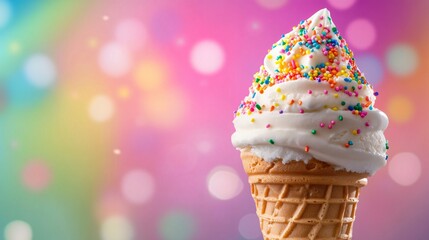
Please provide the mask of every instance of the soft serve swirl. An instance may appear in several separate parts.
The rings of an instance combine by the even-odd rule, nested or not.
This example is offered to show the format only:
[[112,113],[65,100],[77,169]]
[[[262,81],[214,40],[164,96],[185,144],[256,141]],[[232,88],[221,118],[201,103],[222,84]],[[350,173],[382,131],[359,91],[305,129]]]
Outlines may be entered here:
[[331,164],[338,168],[356,172],[366,172],[373,174],[386,163],[388,145],[383,133],[387,126],[388,120],[386,115],[374,107],[376,95],[364,76],[356,66],[353,54],[333,23],[328,10],[323,8],[307,20],[303,21],[289,33],[285,35],[274,45],[264,59],[264,64],[255,75],[249,94],[242,102],[235,114],[234,124],[236,131],[232,137],[233,145],[240,149],[251,147],[253,153],[268,161],[282,159],[284,163],[293,160],[307,161],[313,157]]

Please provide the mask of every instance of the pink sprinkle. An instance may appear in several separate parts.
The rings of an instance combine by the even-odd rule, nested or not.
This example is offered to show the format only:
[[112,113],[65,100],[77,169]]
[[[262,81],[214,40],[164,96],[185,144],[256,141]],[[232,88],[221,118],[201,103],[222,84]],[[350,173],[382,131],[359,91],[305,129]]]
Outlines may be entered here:
[[302,109],[299,110],[300,113],[304,113],[304,110]]
[[326,125],[325,124],[321,122],[320,125],[321,129],[322,128]]
[[308,90],[308,94],[312,94],[312,90]]
[[361,130],[359,129],[357,129],[357,134],[360,134],[361,132]]
[[336,122],[333,120],[332,120],[329,122],[333,125],[335,125]]
[[332,129],[332,125],[330,123],[328,126],[328,129]]
[[335,89],[337,92],[341,89],[337,86],[336,85]]
[[268,124],[267,123],[266,128],[270,128],[271,126],[272,125]]
[[281,49],[280,51],[281,53],[285,53],[285,49]]
[[313,55],[309,55],[309,58],[313,58]]
[[254,108],[250,108],[250,111],[253,112],[254,112]]
[[358,85],[358,89],[362,89],[362,85]]
[[369,122],[365,122],[365,126],[368,127],[370,126]]
[[296,65],[294,60],[292,58],[291,64],[292,62],[292,67],[295,68],[296,68]]
[[324,94],[328,94],[328,91],[326,90],[324,90]]

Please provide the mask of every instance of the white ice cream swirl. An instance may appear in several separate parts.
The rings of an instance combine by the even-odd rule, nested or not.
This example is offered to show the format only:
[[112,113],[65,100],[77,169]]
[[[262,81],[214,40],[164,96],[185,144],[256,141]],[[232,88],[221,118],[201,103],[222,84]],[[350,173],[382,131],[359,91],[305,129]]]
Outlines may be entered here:
[[365,172],[373,174],[381,167],[385,165],[387,142],[383,133],[388,124],[387,115],[374,107],[375,99],[374,91],[356,65],[352,52],[338,32],[330,17],[328,9],[322,9],[307,20],[302,22],[275,44],[265,58],[263,67],[255,75],[249,94],[242,102],[233,121],[236,131],[232,136],[232,144],[239,149],[251,147],[253,152],[267,161],[281,159],[285,163],[292,160],[307,161],[313,157],[331,164],[338,168],[356,172]]

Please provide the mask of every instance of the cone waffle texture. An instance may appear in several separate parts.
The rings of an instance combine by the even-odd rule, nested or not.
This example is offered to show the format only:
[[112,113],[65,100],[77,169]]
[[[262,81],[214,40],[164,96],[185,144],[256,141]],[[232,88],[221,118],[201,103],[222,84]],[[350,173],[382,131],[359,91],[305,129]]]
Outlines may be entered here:
[[248,149],[242,151],[241,156],[244,168],[249,177],[251,192],[255,202],[262,232],[265,240],[280,239],[298,240],[313,239],[323,240],[346,239],[352,239],[352,227],[355,217],[360,188],[366,185],[368,174],[354,173],[335,169],[329,164],[313,159],[306,164],[302,161],[294,161],[284,164],[280,161],[267,162],[254,155]]

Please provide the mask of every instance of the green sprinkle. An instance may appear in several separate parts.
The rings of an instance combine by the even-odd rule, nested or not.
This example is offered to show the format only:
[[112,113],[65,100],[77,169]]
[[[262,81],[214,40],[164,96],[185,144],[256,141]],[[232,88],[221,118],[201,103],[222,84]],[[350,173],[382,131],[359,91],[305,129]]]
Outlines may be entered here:
[[273,139],[271,139],[268,141],[272,144],[274,144],[275,143]]
[[343,106],[347,103],[345,101],[341,101],[341,105]]
[[339,115],[338,119],[340,120],[338,121],[343,121],[343,116],[341,115]]
[[318,132],[314,129],[310,131],[312,132],[311,133],[314,135]]
[[385,146],[386,150],[390,149],[389,148],[388,142],[387,140]]
[[256,108],[259,110],[261,110],[261,106],[258,104],[256,104]]

